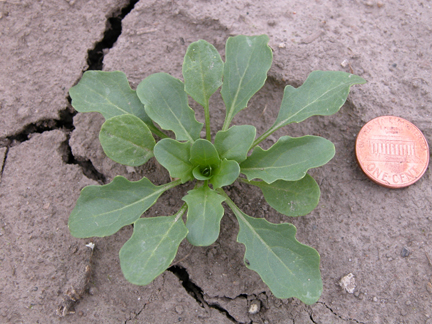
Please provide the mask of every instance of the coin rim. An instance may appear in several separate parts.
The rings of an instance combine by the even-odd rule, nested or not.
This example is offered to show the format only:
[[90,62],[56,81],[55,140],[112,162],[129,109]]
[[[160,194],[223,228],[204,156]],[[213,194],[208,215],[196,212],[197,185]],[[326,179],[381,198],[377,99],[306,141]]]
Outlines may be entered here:
[[[357,162],[364,174],[371,180],[381,186],[392,189],[398,189],[405,188],[413,184],[419,180],[424,174],[429,166],[430,154],[429,146],[426,138],[421,130],[415,125],[409,121],[401,117],[388,115],[379,116],[372,119],[362,126],[360,130],[357,135],[355,143],[355,153]],[[426,145],[427,153],[427,159],[423,169],[420,173],[418,177],[410,182],[404,184],[398,185],[389,185],[385,183],[381,182],[377,179],[369,175],[365,170],[359,158],[359,153],[358,144],[360,135],[365,127],[372,122],[377,119],[386,118],[386,117],[395,118],[399,119],[409,124],[419,131]]]

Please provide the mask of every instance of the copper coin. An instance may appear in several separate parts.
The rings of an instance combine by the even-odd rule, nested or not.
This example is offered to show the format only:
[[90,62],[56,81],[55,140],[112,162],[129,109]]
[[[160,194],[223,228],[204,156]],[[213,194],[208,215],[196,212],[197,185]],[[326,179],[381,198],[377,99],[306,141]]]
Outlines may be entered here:
[[359,165],[365,174],[372,180],[380,185],[390,188],[401,188],[409,186],[419,180],[426,170],[429,163],[429,149],[427,141],[421,131],[414,125],[403,118],[391,116],[382,116],[371,120],[363,126],[358,135],[356,141],[356,154]]

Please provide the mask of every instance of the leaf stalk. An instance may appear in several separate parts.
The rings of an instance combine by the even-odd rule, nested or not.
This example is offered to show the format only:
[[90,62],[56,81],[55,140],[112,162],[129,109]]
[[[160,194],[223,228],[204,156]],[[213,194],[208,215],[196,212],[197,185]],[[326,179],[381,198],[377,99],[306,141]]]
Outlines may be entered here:
[[[154,125],[153,127],[149,127],[152,132],[156,135],[160,137],[161,139],[168,138],[170,137],[156,127]],[[148,124],[147,126],[149,126]]]
[[209,101],[208,99],[206,103],[204,106],[205,119],[206,131],[206,139],[211,142],[211,137],[210,120],[209,105]]
[[269,136],[277,130],[277,128],[275,129],[272,127],[256,139],[253,143],[250,149],[252,149],[267,138]]

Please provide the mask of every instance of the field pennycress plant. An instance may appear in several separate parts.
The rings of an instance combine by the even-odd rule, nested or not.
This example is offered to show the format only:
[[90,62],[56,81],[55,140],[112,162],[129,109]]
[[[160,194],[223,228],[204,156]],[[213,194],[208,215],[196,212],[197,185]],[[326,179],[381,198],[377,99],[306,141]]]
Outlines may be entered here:
[[[284,136],[266,151],[259,144],[278,129],[291,123],[298,123],[314,115],[330,115],[336,113],[346,100],[351,86],[365,82],[362,78],[343,72],[313,71],[299,89],[286,85],[278,117],[269,129],[257,138],[255,126],[247,125],[231,125],[234,116],[246,107],[250,99],[265,83],[272,61],[272,51],[268,45],[269,38],[265,35],[231,37],[227,40],[224,63],[213,45],[203,40],[192,43],[187,50],[182,69],[184,82],[165,73],[156,73],[145,78],[138,86],[136,91],[132,90],[124,73],[120,72],[86,71],[77,85],[70,89],[73,107],[80,112],[100,112],[106,119],[100,130],[100,142],[107,156],[118,163],[130,166],[140,166],[153,157],[168,170],[173,181],[159,186],[154,185],[146,178],[132,182],[121,176],[115,177],[111,183],[100,186],[88,186],[83,189],[69,219],[69,230],[77,238],[102,237],[116,233],[122,227],[133,224],[133,234],[119,252],[121,268],[127,280],[138,285],[147,285],[168,268],[175,257],[179,245],[185,238],[194,246],[207,246],[213,244],[219,236],[220,222],[224,214],[223,202],[231,209],[239,224],[238,242],[243,243],[246,249],[244,260],[247,267],[257,272],[277,298],[296,297],[307,304],[315,303],[323,291],[319,266],[320,258],[316,250],[300,243],[295,239],[296,229],[291,223],[273,224],[264,219],[252,217],[242,212],[222,189],[237,180],[260,188],[268,204],[282,214],[293,217],[307,214],[317,206],[320,194],[319,186],[306,171],[326,164],[334,155],[334,145],[326,139],[315,136],[292,137]],[[196,186],[183,198],[184,204],[173,216],[141,217],[164,192],[191,180]],[[210,115],[209,98],[221,87],[221,94],[226,107],[226,117],[222,128],[212,140],[210,129]],[[188,106],[188,95],[203,107],[205,118],[205,140],[199,137],[204,124],[197,121],[194,111]],[[169,138],[163,130],[173,131],[175,138]],[[186,224],[182,218],[186,213]]]

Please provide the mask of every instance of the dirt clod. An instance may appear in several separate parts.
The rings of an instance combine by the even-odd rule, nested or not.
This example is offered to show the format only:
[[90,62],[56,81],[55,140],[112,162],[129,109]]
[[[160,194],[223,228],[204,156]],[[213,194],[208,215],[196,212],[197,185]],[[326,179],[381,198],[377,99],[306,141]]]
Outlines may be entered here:
[[356,289],[355,280],[355,276],[351,273],[349,273],[341,278],[339,282],[339,285],[347,292],[351,294],[354,293],[355,287]]
[[254,300],[252,301],[251,301],[248,312],[253,315],[256,314],[260,311],[261,307],[261,302],[258,300]]
[[409,256],[410,255],[410,251],[405,247],[403,247],[401,251],[401,257],[405,258]]
[[83,273],[79,274],[78,278],[73,281],[75,281],[72,285],[68,287],[64,293],[62,302],[59,305],[57,309],[57,313],[61,318],[69,314],[74,314],[74,305],[81,299],[82,299],[87,289],[88,284],[91,276],[91,264],[93,255],[94,247],[93,243],[92,243],[85,246],[89,247],[88,258],[85,265]]

